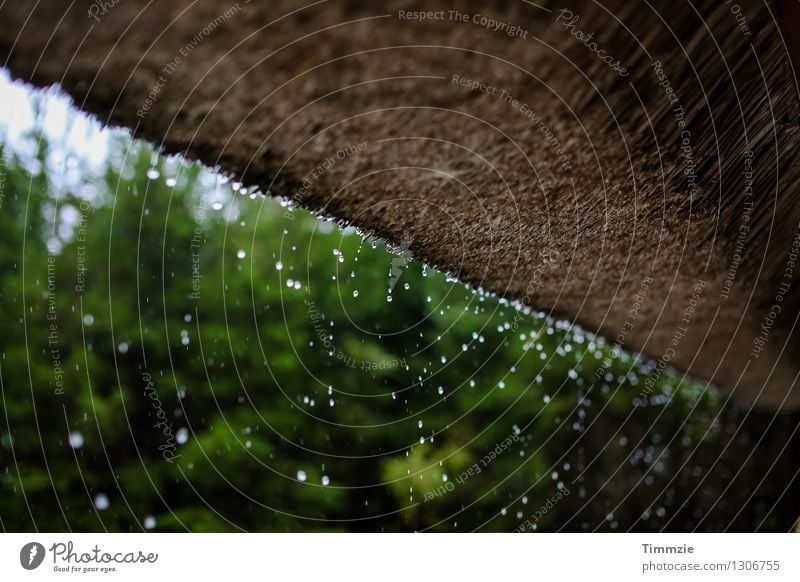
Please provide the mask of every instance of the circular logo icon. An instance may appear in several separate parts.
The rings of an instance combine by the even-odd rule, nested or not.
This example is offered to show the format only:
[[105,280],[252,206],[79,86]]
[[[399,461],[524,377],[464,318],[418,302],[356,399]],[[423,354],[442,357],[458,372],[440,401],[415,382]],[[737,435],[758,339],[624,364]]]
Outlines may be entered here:
[[45,557],[45,549],[42,544],[35,542],[30,542],[23,546],[20,552],[20,562],[23,568],[27,570],[32,570],[41,565]]

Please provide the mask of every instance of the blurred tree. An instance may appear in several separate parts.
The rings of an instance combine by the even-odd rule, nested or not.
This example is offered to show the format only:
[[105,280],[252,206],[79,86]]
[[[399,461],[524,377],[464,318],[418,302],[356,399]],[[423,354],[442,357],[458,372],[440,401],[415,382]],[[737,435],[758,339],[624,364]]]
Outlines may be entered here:
[[80,165],[77,179],[68,179],[52,164],[48,142],[39,130],[26,137],[37,153],[29,157],[3,146],[0,270],[0,524],[4,530],[221,531],[252,530],[585,530],[788,529],[798,513],[796,496],[785,493],[796,477],[780,445],[796,446],[796,419],[738,409],[711,389],[618,350],[577,328],[536,313],[522,313],[504,300],[476,292],[432,268],[392,257],[383,244],[257,194],[195,165],[158,156],[147,146],[116,135],[102,173]]

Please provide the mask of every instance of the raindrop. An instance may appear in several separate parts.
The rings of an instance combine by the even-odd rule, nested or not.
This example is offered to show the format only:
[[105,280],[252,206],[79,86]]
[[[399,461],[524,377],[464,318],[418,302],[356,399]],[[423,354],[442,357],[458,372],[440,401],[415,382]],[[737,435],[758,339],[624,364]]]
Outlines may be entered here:
[[144,518],[144,528],[147,529],[154,529],[156,526],[156,519],[154,516],[150,515]]
[[74,449],[78,449],[82,447],[84,443],[84,438],[82,434],[77,431],[72,431],[69,435],[69,443],[70,447]]
[[236,254],[239,259],[243,259],[246,257],[246,253],[243,249],[239,249]]
[[100,493],[95,496],[94,503],[95,509],[102,511],[108,509],[110,505],[109,499],[105,493]]
[[189,435],[188,428],[182,427],[176,432],[175,439],[178,444],[184,444],[188,441]]
[[323,486],[326,486],[330,484],[330,479],[328,476],[324,475],[323,474],[321,481]]
[[306,472],[302,470],[298,470],[296,476],[298,481],[305,482],[307,478],[307,476]]

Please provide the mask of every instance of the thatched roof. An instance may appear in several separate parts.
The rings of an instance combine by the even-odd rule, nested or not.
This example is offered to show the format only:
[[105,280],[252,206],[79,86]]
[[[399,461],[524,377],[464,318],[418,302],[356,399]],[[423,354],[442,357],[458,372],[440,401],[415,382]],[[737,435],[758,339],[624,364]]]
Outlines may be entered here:
[[[799,407],[797,325],[800,205],[791,203],[798,184],[798,93],[788,51],[800,44],[796,24],[779,29],[774,2],[575,2],[565,11],[562,3],[522,1],[493,5],[475,1],[410,3],[333,0],[309,5],[286,1],[225,3],[214,0],[50,2],[4,4],[0,12],[0,55],[15,76],[40,86],[59,83],[81,108],[165,148],[236,174],[243,181],[408,247],[414,255],[469,282],[572,321],[659,361],[732,390],[742,399],[778,408]],[[796,10],[791,2],[777,2],[779,9]]]

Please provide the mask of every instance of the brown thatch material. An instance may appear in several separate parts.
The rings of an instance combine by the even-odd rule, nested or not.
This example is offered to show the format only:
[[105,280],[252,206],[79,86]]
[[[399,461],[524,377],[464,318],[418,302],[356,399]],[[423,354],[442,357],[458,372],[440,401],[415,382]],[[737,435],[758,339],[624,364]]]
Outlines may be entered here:
[[[414,255],[477,285],[577,322],[624,345],[735,392],[740,398],[777,408],[799,407],[797,338],[800,262],[787,274],[787,259],[798,234],[800,207],[791,202],[798,185],[798,91],[772,1],[572,2],[566,12],[555,2],[382,2],[336,0],[307,6],[287,1],[226,3],[213,0],[71,2],[54,0],[38,3],[6,2],[0,10],[0,54],[15,76],[41,86],[58,83],[85,109],[167,149],[238,174],[241,180],[409,247]],[[798,47],[796,3],[780,1],[788,47]],[[423,22],[408,14],[416,9],[436,14]],[[336,161],[314,178],[314,170],[329,158]]]

